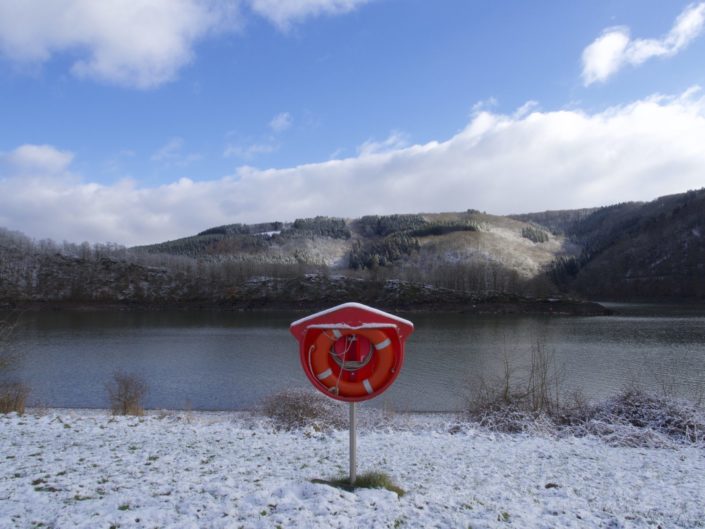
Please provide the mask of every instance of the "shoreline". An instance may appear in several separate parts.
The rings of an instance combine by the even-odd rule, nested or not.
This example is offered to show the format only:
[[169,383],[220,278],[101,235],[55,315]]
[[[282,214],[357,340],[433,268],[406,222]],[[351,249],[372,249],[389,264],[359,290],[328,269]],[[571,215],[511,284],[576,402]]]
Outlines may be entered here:
[[[71,301],[49,301],[43,300],[21,301],[0,301],[0,310],[16,311],[166,311],[170,310],[187,311],[203,311],[263,313],[284,311],[301,312],[318,311],[345,301],[331,298],[330,300],[305,300],[296,302],[280,300],[256,300],[237,302],[218,302],[203,300],[169,302]],[[417,304],[411,303],[397,303],[393,305],[373,304],[384,311],[411,313],[435,313],[439,312],[484,315],[606,316],[616,314],[615,310],[606,307],[597,302],[573,299],[547,298],[526,298],[515,296],[495,296],[485,299],[480,299],[470,302],[436,301]]]

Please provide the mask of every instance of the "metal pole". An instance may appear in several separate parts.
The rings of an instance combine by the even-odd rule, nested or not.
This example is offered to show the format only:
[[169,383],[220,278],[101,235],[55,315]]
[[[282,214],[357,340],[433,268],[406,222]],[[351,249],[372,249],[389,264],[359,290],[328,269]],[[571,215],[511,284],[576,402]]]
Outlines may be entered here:
[[354,487],[356,480],[356,402],[350,402],[349,411],[349,446],[350,480],[350,485]]

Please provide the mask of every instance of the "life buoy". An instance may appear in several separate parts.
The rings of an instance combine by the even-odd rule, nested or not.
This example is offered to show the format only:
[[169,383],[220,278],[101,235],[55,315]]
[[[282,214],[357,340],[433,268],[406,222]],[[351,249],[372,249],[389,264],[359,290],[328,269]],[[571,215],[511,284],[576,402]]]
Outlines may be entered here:
[[[308,362],[309,372],[316,381],[328,391],[331,396],[346,399],[364,400],[372,397],[386,388],[395,377],[398,356],[395,352],[395,344],[388,334],[379,329],[333,329],[323,329],[308,350]],[[344,352],[342,356],[334,351],[334,344],[346,336],[361,337],[368,341],[370,350],[362,361],[354,362],[346,361]]]

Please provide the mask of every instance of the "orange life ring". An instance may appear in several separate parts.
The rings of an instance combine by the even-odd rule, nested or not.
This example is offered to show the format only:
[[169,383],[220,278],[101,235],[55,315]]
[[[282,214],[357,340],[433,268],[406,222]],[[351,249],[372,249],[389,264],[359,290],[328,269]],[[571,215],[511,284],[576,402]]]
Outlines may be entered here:
[[[357,398],[371,396],[379,390],[384,388],[395,373],[395,352],[392,339],[385,333],[378,329],[334,329],[323,330],[310,347],[308,353],[309,366],[311,375],[332,394],[341,397]],[[358,381],[345,380],[342,375],[344,367],[336,365],[331,349],[341,337],[355,335],[365,337],[370,343],[372,348],[369,354],[374,356],[374,366],[371,374],[365,379]]]

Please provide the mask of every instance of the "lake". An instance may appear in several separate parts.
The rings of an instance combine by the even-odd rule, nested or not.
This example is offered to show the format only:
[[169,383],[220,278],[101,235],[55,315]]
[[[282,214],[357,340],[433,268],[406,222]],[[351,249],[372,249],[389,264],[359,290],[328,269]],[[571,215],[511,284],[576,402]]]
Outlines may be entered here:
[[[30,404],[57,407],[108,407],[105,385],[117,369],[138,373],[148,382],[149,392],[146,404],[148,408],[229,410],[252,409],[266,396],[289,387],[311,387],[299,363],[297,343],[287,330],[290,323],[306,314],[294,312],[98,311],[25,312],[14,338],[23,354],[16,374],[32,388]],[[404,366],[394,386],[370,404],[399,411],[455,411],[461,408],[470,390],[478,385],[478,377],[489,379],[502,373],[505,357],[518,373],[527,363],[533,348],[540,347],[549,354],[561,374],[561,387],[567,391],[578,389],[588,398],[602,398],[633,382],[659,390],[666,387],[685,397],[697,396],[705,385],[705,309],[704,305],[679,306],[659,305],[608,304],[620,314],[602,317],[486,316],[455,314],[398,314],[414,322],[417,329],[408,341]]]

